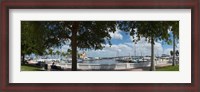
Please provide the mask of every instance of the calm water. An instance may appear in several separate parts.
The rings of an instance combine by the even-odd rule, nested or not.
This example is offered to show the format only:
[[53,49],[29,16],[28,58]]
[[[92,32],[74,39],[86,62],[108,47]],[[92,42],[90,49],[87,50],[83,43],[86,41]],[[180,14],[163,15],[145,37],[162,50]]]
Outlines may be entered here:
[[89,61],[84,61],[83,63],[96,64],[115,64],[119,62],[114,60],[116,59],[101,59],[103,60],[99,60]]
[[[114,59],[101,59],[103,60],[98,60],[88,61],[84,61],[81,63],[94,64],[115,64],[119,62]],[[66,63],[70,63],[67,61],[62,61],[59,63],[65,64]]]

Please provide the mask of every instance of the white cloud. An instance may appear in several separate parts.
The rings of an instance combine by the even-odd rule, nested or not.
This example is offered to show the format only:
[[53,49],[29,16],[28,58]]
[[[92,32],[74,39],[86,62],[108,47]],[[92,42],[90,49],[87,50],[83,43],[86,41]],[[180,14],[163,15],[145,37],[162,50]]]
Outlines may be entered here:
[[[107,45],[103,45],[106,47],[101,50],[90,50],[86,51],[87,56],[90,57],[108,57],[123,56],[127,56],[132,55],[133,57],[136,53],[136,55],[141,55],[145,56],[147,55],[151,55],[151,44],[146,41],[145,42],[145,38],[141,38],[141,40],[135,44],[133,42],[129,42],[122,44],[117,44],[119,45],[114,44],[110,46],[111,45],[105,44]],[[154,53],[157,57],[158,55],[161,56],[162,54],[166,54],[170,55],[170,51],[174,48],[171,48],[163,49],[162,44],[159,42],[155,42],[154,49]],[[62,51],[66,52],[68,50],[66,49],[72,48],[68,45],[64,45],[64,47],[63,45],[60,51]],[[179,49],[179,45],[178,43],[176,49]],[[79,53],[81,53],[84,51],[79,50]]]
[[67,45],[66,43],[66,45],[61,46],[63,47],[51,48],[51,50],[52,48],[54,52],[58,51],[63,52],[67,52],[68,49],[72,49],[71,48],[68,43]]
[[111,32],[109,33],[113,40],[114,39],[118,39],[122,40],[123,38],[124,37],[120,34],[120,30],[115,29],[117,30],[113,33],[114,32]]
[[68,49],[70,49],[72,48],[68,45],[64,45],[63,47],[62,45],[61,51],[66,52],[67,52]]
[[[134,56],[136,51],[136,55],[141,55],[145,56],[147,55],[151,55],[151,44],[147,42],[146,42],[144,38],[142,38],[137,44],[133,44],[133,42],[132,42],[121,44],[109,46],[110,45],[105,45],[105,49],[104,47],[103,51],[99,50],[95,51],[96,50],[88,51],[86,52],[88,57],[114,57],[118,55],[119,56],[127,56],[132,55]],[[154,52],[156,56],[161,56],[162,54],[166,54],[168,53],[169,55],[170,48],[168,51],[168,49],[163,51],[163,48],[161,43],[155,42],[154,48]]]
[[171,29],[166,30],[168,31],[168,34],[171,33]]
[[173,51],[173,48],[168,48],[164,50],[164,53],[170,55],[170,51]]

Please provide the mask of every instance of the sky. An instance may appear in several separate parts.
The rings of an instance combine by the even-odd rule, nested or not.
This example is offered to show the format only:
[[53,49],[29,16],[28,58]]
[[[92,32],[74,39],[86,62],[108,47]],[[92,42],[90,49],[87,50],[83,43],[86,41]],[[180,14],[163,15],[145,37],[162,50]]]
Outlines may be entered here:
[[[127,56],[131,55],[132,56],[148,56],[146,55],[150,56],[151,54],[151,44],[144,40],[146,39],[142,38],[141,39],[137,44],[135,44],[131,41],[133,40],[129,33],[126,33],[117,29],[118,30],[113,33],[109,33],[112,38],[111,37],[111,41],[112,45],[111,46],[107,44],[103,45],[106,47],[101,50],[89,50],[85,51],[79,50],[79,53],[81,53],[85,52],[88,58],[89,57],[108,57],[123,56]],[[157,41],[159,42],[155,42],[154,48],[155,50],[154,52],[156,56],[161,56],[162,54],[166,54],[170,55],[170,51],[173,49],[172,45],[163,44],[162,45],[163,41]],[[69,45],[64,45],[61,49],[61,51],[65,51],[70,48]],[[177,43],[177,45],[176,49],[179,49],[179,43]],[[171,34],[173,33],[168,32]]]

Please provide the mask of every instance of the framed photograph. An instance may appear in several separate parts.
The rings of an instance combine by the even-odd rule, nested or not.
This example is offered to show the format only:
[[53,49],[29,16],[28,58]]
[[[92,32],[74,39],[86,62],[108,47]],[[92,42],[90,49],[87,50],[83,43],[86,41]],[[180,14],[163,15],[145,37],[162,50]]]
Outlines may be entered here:
[[0,34],[1,40],[1,51],[0,57],[1,67],[0,71],[1,75],[0,81],[1,91],[17,92],[26,91],[32,92],[39,91],[43,92],[68,91],[114,91],[155,92],[196,92],[200,91],[199,86],[199,69],[198,65],[199,57],[199,0],[162,0],[144,0],[140,1],[136,0],[112,0],[108,1],[104,0],[99,1],[85,0],[86,1],[77,0],[57,1],[53,0],[49,1],[23,1],[5,0],[1,2],[1,30]]

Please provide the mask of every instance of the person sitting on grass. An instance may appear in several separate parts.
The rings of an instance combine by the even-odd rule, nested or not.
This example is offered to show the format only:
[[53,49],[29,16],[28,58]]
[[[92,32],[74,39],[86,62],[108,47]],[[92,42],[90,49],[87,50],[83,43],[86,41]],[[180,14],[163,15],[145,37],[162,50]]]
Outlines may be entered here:
[[54,60],[51,66],[51,69],[56,69],[55,61]]

